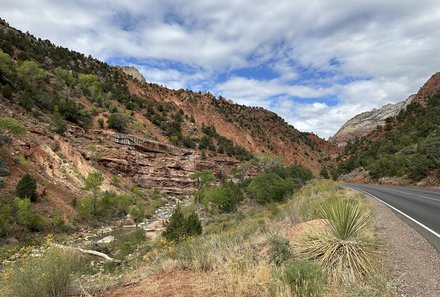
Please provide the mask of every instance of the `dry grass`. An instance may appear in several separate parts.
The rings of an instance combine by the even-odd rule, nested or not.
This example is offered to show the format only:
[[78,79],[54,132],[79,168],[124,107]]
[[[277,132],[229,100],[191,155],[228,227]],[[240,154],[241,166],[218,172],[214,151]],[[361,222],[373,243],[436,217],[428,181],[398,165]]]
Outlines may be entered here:
[[[285,210],[286,217],[282,220],[278,212],[275,220],[270,208],[258,206],[241,216],[228,216],[226,228],[171,246],[164,247],[162,253],[149,262],[149,266],[157,265],[161,272],[151,275],[152,270],[144,270],[151,274],[133,288],[109,296],[152,296],[156,297],[173,296],[274,296],[282,297],[295,296],[347,296],[349,290],[344,284],[346,280],[362,283],[362,288],[369,288],[362,279],[372,271],[368,268],[373,250],[378,251],[370,231],[371,224],[362,223],[358,215],[350,216],[345,209],[345,216],[336,211],[332,219],[332,212],[325,214],[325,207],[335,205],[341,200],[358,201],[359,197],[331,181],[319,181],[304,188],[287,203],[279,208]],[[312,229],[291,241],[294,261],[300,258],[308,258],[312,265],[325,266],[325,271],[338,280],[325,285],[324,279],[322,288],[316,291],[310,290],[315,276],[299,264],[299,269],[295,264],[290,268],[299,273],[298,278],[294,273],[287,277],[285,271],[284,257],[280,267],[270,260],[270,243],[274,236],[285,236],[295,222],[324,217],[329,221],[335,221],[342,216],[342,226],[330,222],[327,230]],[[130,274],[140,276],[142,267]],[[365,210],[363,202],[358,202],[359,210]],[[224,223],[213,220],[212,224]],[[211,231],[218,230],[212,227]]]
[[[329,223],[329,228],[309,228],[297,237],[293,242],[293,249],[296,257],[310,259],[322,264],[329,272],[334,280],[344,283],[353,283],[371,275],[375,270],[379,256],[379,244],[372,232],[374,225],[370,208],[361,200],[357,199],[350,193],[339,196],[342,198],[336,198],[331,194],[332,190],[322,191],[324,197],[320,201],[317,199],[312,200],[307,207],[313,205],[317,208],[316,213],[317,216],[327,220]],[[329,185],[324,185],[327,190]]]

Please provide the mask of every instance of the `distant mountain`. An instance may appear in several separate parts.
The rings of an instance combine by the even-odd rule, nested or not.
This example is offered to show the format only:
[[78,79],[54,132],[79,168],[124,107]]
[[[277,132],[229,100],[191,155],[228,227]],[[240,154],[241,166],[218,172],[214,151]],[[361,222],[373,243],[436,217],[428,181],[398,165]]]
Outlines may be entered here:
[[397,115],[401,110],[406,108],[414,99],[417,95],[411,95],[406,100],[393,104],[387,104],[378,109],[374,109],[370,111],[359,114],[347,121],[338,131],[334,136],[330,137],[329,141],[340,147],[346,145],[350,141],[357,137],[361,137],[366,135],[372,131],[378,126],[383,126],[386,119]]
[[[440,182],[440,73],[436,73],[422,86],[417,94],[410,97],[411,103],[400,105],[400,112],[394,116],[385,119],[385,125],[377,127],[366,135],[350,141],[338,155],[339,162],[336,169],[333,173],[333,177],[342,177],[348,181],[376,181],[401,184],[438,185]],[[366,115],[375,114],[371,112]],[[363,117],[357,116],[358,119]]]

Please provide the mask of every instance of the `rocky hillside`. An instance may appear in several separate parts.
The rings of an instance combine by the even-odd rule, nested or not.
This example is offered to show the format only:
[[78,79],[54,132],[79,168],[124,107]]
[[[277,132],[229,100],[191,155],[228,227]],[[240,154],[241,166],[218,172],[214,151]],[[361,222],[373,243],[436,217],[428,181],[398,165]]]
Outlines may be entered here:
[[415,96],[414,101],[414,102],[419,104],[423,106],[426,106],[428,100],[431,96],[439,91],[440,91],[440,72],[436,72],[438,73],[433,74],[427,82],[423,85]]
[[50,209],[55,206],[66,213],[73,212],[72,203],[81,197],[84,177],[91,172],[100,171],[105,175],[104,189],[125,193],[135,186],[146,191],[155,190],[176,194],[185,194],[194,190],[195,185],[189,176],[196,170],[210,169],[219,177],[229,173],[241,162],[252,162],[254,151],[281,157],[285,163],[298,163],[317,172],[328,165],[328,154],[334,150],[334,146],[312,134],[300,132],[273,113],[261,108],[252,108],[236,104],[223,98],[216,98],[212,94],[185,90],[172,90],[158,85],[145,82],[139,72],[131,67],[112,67],[100,61],[40,39],[11,27],[4,21],[0,21],[0,81],[1,85],[0,104],[0,117],[12,118],[26,128],[26,135],[3,146],[0,157],[9,168],[9,175],[2,178],[5,191],[12,191],[20,178],[27,172],[35,176],[40,190],[38,207]]
[[437,185],[440,181],[439,169],[440,152],[438,148],[440,144],[440,94],[439,73],[431,77],[414,97],[413,102],[399,112],[396,116],[387,118],[385,126],[379,126],[364,137],[356,138],[353,142],[348,142],[337,158],[340,161],[334,174],[335,178],[342,175],[348,180],[357,181],[378,180],[389,183],[431,185]]
[[406,100],[393,104],[387,104],[378,109],[375,109],[359,114],[347,121],[329,141],[340,147],[345,146],[348,142],[353,140],[357,137],[361,137],[366,135],[372,131],[378,126],[382,126],[386,124],[386,119],[397,115],[401,110],[405,110],[408,105],[413,101],[416,96],[411,94]]
[[417,94],[411,95],[405,100],[394,104],[388,104],[378,109],[374,109],[370,111],[359,114],[346,122],[338,131],[334,136],[330,137],[329,141],[334,144],[340,147],[345,146],[348,142],[353,140],[357,137],[361,137],[366,135],[372,131],[378,126],[382,126],[386,124],[386,119],[398,115],[401,110],[405,110],[408,105],[413,102],[426,107],[427,99],[440,90],[440,72],[432,75],[430,79],[421,87]]

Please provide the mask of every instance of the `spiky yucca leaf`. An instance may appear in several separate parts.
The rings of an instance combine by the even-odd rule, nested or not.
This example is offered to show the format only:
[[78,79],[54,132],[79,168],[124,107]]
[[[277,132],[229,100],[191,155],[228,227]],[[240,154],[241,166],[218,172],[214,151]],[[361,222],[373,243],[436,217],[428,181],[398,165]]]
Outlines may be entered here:
[[350,200],[338,200],[336,201],[325,203],[321,208],[321,216],[329,221],[330,226],[334,235],[341,240],[349,240],[365,234],[370,228],[372,224],[372,211],[361,203]]
[[325,267],[335,280],[339,280],[343,282],[353,282],[360,279],[374,271],[377,263],[378,253],[378,243],[368,230],[372,227],[371,212],[365,205],[345,200],[341,201],[337,201],[322,207],[322,215],[329,221],[329,225],[327,229],[309,228],[292,242],[292,247],[296,257],[317,261]]

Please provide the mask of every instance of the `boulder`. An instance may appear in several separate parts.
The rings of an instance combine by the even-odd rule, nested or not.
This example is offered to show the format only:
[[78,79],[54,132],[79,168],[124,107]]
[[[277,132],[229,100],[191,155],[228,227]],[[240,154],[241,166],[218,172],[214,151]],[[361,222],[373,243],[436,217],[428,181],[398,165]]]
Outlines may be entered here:
[[115,237],[113,236],[108,236],[103,238],[96,243],[100,244],[107,244],[111,243],[115,241]]
[[320,228],[325,229],[323,228],[328,228],[328,221],[324,219],[317,219],[297,224],[290,228],[287,233],[287,237],[289,241],[292,241],[297,237],[308,229],[311,228]]

